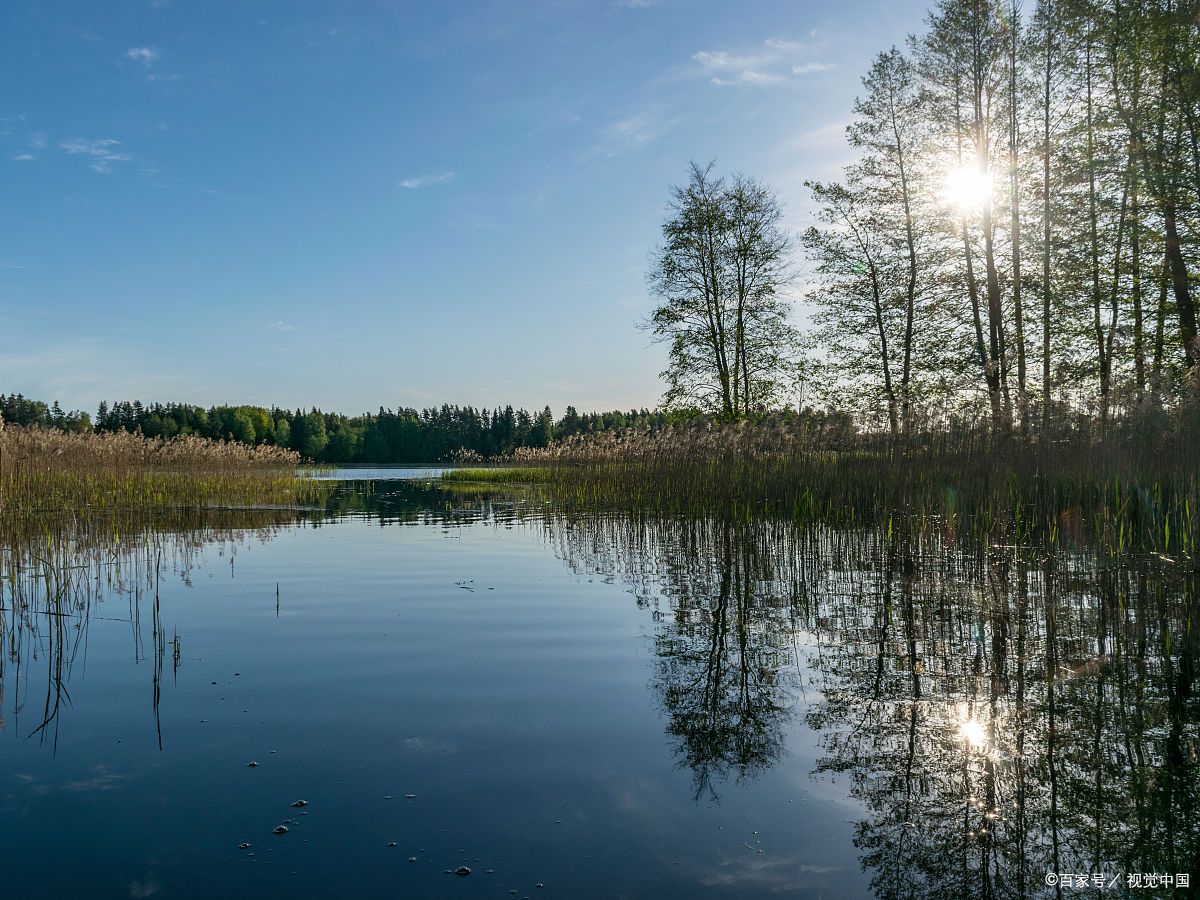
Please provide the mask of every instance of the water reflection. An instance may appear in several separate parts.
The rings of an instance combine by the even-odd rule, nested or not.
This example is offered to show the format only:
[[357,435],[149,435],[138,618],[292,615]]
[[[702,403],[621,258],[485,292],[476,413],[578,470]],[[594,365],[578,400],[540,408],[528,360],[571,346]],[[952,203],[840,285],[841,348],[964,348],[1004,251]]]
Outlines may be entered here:
[[0,716],[0,724],[54,749],[71,708],[71,682],[86,663],[89,622],[105,618],[128,623],[130,661],[146,664],[147,707],[160,749],[168,739],[160,724],[161,685],[188,663],[181,640],[158,602],[164,579],[190,580],[200,564],[235,566],[240,546],[298,528],[320,528],[350,516],[383,526],[516,528],[538,531],[573,573],[623,582],[644,610],[653,662],[649,687],[678,765],[690,773],[694,800],[711,805],[760,778],[787,756],[796,728],[819,734],[820,755],[812,776],[832,779],[861,806],[853,837],[856,854],[878,897],[1027,897],[1064,895],[1044,882],[1046,873],[1200,873],[1200,812],[1197,808],[1200,708],[1195,691],[1198,630],[1197,572],[1161,556],[1089,546],[1082,534],[1072,547],[975,545],[950,528],[886,525],[848,530],[774,522],[702,520],[555,508],[540,496],[379,482],[335,491],[320,510],[212,511],[145,523],[110,523],[9,542],[0,558]]
[[484,520],[507,525],[525,518],[526,500],[465,488],[445,492],[426,484],[397,484],[394,480],[348,484],[329,493],[320,506],[303,508],[175,510],[159,514],[106,516],[91,520],[72,516],[40,524],[26,532],[0,534],[0,630],[5,646],[0,658],[0,730],[10,727],[56,749],[62,714],[71,707],[70,683],[77,669],[85,669],[88,628],[93,620],[123,621],[130,627],[129,654],[133,664],[149,663],[151,713],[160,750],[163,738],[159,713],[164,669],[174,678],[182,661],[181,637],[164,622],[158,587],[168,577],[191,587],[193,572],[211,562],[235,566],[239,547],[249,542],[266,542],[289,527],[318,527],[350,516],[368,517],[382,525],[467,525]]
[[163,742],[158,710],[165,665],[174,677],[181,663],[181,639],[163,623],[159,587],[163,577],[175,577],[187,585],[207,549],[234,566],[238,546],[248,540],[268,541],[279,529],[301,520],[308,511],[246,510],[177,511],[145,519],[122,517],[85,521],[71,518],[49,523],[31,534],[9,534],[0,550],[0,630],[5,646],[0,658],[0,731],[9,726],[56,749],[62,713],[71,707],[70,682],[77,669],[85,669],[89,626],[95,619],[129,623],[131,661],[150,663],[150,705],[160,750]]
[[[868,813],[857,825],[855,844],[878,897],[1042,896],[1046,873],[1105,873],[1105,883],[1129,873],[1200,873],[1200,816],[1196,807],[1200,712],[1195,695],[1197,640],[1196,573],[1154,554],[1109,554],[1082,544],[1068,552],[1036,547],[959,545],[953,531],[906,531],[895,526],[842,532],[817,527],[799,530],[777,524],[593,519],[548,522],[565,560],[578,570],[619,571],[656,615],[657,693],[681,761],[694,771],[697,793],[715,797],[721,781],[745,779],[770,766],[784,750],[781,724],[801,705],[807,726],[820,733],[823,753],[815,774],[840,774]],[[801,667],[817,692],[796,703]]]
[[801,630],[799,596],[793,584],[778,567],[783,555],[771,551],[770,541],[786,539],[783,533],[726,522],[683,520],[666,523],[630,518],[566,519],[552,516],[547,521],[559,554],[575,571],[616,572],[634,584],[639,605],[653,610],[656,677],[651,689],[667,717],[667,728],[680,764],[692,770],[696,798],[718,799],[718,787],[726,781],[743,782],[774,764],[784,751],[784,730],[799,686],[795,640]]

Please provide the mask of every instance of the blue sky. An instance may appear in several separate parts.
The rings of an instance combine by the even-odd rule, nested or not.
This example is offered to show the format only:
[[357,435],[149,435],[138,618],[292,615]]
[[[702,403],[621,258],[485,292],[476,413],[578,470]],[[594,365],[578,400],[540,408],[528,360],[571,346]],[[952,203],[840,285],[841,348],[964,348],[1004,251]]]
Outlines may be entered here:
[[610,409],[655,404],[664,352],[635,327],[650,305],[642,276],[663,215],[666,193],[693,158],[759,176],[780,191],[793,230],[806,223],[805,179],[832,177],[845,156],[841,131],[870,57],[919,27],[927,3],[878,0],[827,2],[708,2],[704,0],[496,0],[492,2],[201,2],[197,0],[13,3],[0,8],[0,180],[0,388],[91,410],[101,398],[321,407],[346,412],[445,402]]

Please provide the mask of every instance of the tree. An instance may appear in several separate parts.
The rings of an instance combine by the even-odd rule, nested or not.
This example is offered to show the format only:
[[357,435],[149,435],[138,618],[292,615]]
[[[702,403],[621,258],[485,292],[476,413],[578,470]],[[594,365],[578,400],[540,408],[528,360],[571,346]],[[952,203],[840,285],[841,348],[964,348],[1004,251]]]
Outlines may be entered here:
[[554,420],[550,407],[546,406],[536,418],[531,436],[531,446],[538,448],[548,447],[553,442],[554,434]]
[[910,431],[914,396],[914,358],[918,310],[924,292],[920,282],[922,234],[917,219],[917,201],[924,177],[917,165],[922,142],[923,102],[912,65],[898,49],[879,54],[863,82],[864,92],[854,103],[856,118],[847,130],[848,142],[863,153],[860,163],[847,168],[845,185],[808,184],[821,208],[817,225],[805,233],[804,242],[824,282],[818,298],[834,356],[851,370],[864,375],[869,370],[880,379],[891,437]]
[[[970,306],[978,355],[982,365],[994,429],[1006,430],[1011,423],[1002,287],[997,244],[997,205],[993,190],[993,134],[997,131],[1003,82],[1005,48],[1004,29],[996,5],[988,0],[941,0],[929,16],[929,30],[918,44],[920,68],[931,103],[928,109],[943,138],[942,166],[952,187],[947,200],[956,207],[963,254],[963,280]],[[983,258],[983,282],[981,286],[976,267],[980,254]]]
[[779,293],[787,282],[789,241],[781,226],[782,211],[776,196],[762,184],[740,174],[728,181],[713,174],[713,164],[702,167],[692,162],[687,184],[672,188],[668,218],[662,227],[664,242],[654,253],[647,281],[660,302],[645,325],[655,339],[668,344],[668,367],[662,374],[668,384],[663,403],[669,407],[695,406],[730,418],[748,415],[778,402],[794,379],[797,339],[789,320],[789,306]]
[[297,416],[293,424],[292,435],[293,447],[301,452],[307,459],[315,461],[320,459],[328,441],[328,436],[324,416],[314,408],[309,413]]
[[815,266],[821,289],[813,296],[820,309],[817,317],[828,351],[845,378],[863,377],[868,384],[878,384],[886,405],[889,430],[893,439],[899,435],[899,406],[894,374],[897,307],[895,269],[884,247],[883,224],[869,206],[859,166],[847,170],[849,185],[806,182],[818,205],[818,225],[808,228],[802,239]]

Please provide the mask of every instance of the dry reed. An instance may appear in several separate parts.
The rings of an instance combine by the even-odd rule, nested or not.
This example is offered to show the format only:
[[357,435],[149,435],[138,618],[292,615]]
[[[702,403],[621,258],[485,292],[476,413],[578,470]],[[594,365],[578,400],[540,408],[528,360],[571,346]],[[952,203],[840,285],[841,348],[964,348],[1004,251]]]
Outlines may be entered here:
[[30,516],[173,508],[239,505],[293,504],[305,501],[318,490],[312,482],[295,477],[299,456],[294,452],[266,446],[255,447],[188,436],[168,440],[152,439],[131,433],[75,434],[48,429],[19,427],[0,423],[0,523]]

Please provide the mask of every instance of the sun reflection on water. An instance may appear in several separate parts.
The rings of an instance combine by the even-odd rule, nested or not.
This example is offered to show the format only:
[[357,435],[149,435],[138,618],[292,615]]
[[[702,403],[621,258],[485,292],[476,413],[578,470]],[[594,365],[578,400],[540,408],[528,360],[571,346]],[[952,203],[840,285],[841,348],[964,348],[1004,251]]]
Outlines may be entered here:
[[989,744],[987,731],[983,723],[973,716],[965,706],[960,705],[958,711],[958,737],[973,749],[985,750]]

